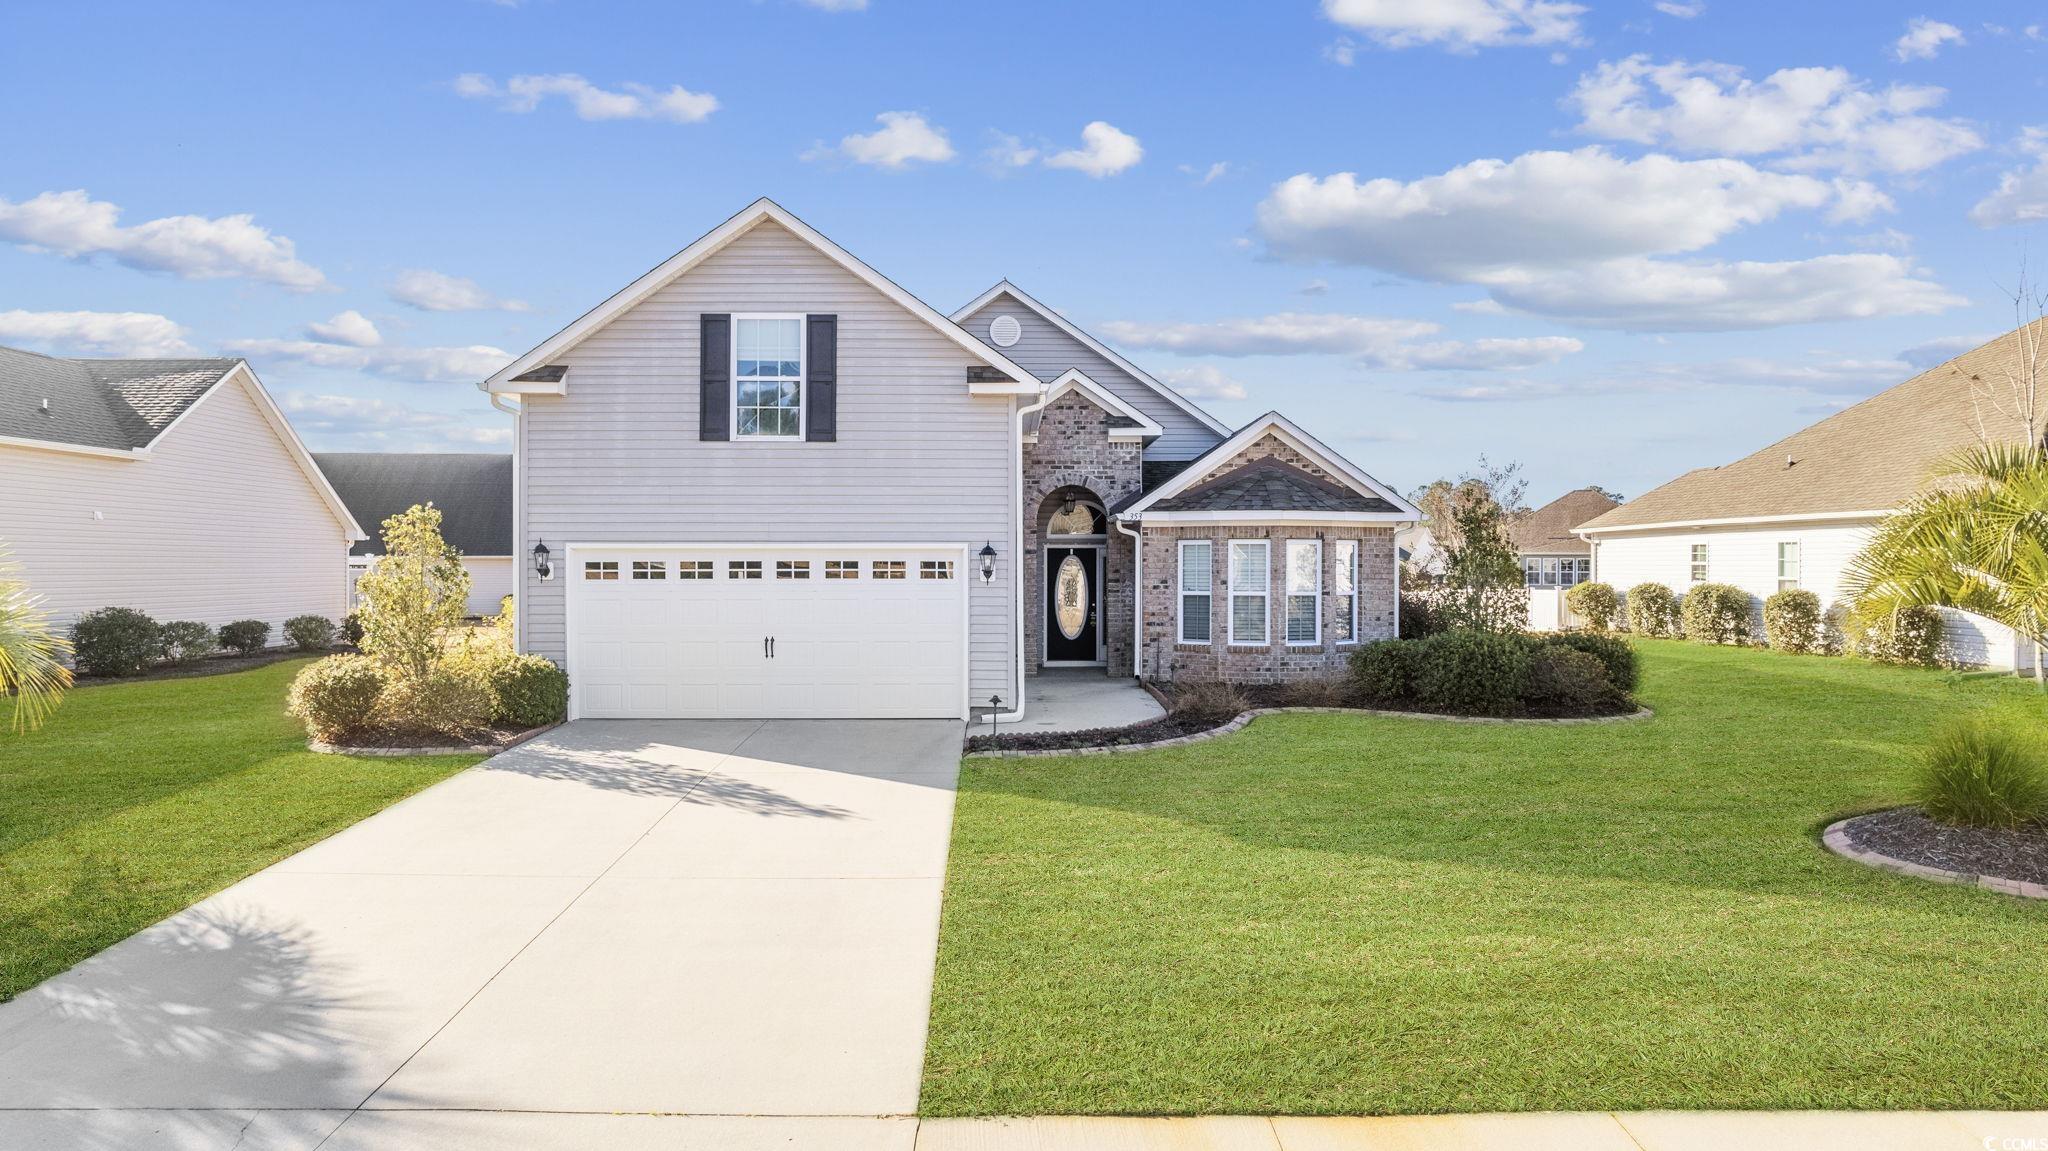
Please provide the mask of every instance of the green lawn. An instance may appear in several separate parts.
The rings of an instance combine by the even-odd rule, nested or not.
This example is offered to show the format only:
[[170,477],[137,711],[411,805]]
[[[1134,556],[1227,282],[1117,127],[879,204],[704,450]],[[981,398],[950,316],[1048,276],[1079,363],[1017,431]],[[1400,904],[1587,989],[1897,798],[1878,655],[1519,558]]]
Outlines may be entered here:
[[0,1002],[164,917],[478,760],[476,756],[403,759],[344,758],[307,752],[302,730],[282,712],[286,691],[302,660],[227,675],[86,687],[71,692],[47,728],[26,736],[0,730]]
[[1483,726],[1324,715],[1265,717],[1233,737],[1169,751],[1110,757],[965,762],[948,879],[922,1107],[928,1114],[1129,1113],[1362,1113],[1635,1108],[2048,1108],[2048,905],[1880,873],[1826,854],[1817,835],[1835,817],[1903,802],[1912,749],[1935,718],[2018,686],[1823,658],[1653,642],[1643,645],[1648,721],[1571,727]]

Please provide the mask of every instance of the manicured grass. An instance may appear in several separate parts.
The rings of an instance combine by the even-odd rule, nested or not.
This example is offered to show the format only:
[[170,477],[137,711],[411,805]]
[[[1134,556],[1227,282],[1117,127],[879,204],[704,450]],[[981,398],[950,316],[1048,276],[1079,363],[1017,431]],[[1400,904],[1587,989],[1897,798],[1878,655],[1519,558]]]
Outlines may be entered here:
[[1826,854],[1817,835],[1835,817],[1905,802],[1911,753],[1937,717],[2027,687],[1840,660],[1654,642],[1643,645],[1648,722],[1550,728],[1458,725],[1349,716],[1267,716],[1233,737],[1170,751],[1113,757],[965,762],[952,845],[922,1108],[937,1115],[1036,1113],[1360,1113],[1649,1108],[2040,1108],[2048,1105],[2048,905],[1884,874]]
[[405,759],[348,758],[309,753],[300,727],[282,713],[286,689],[304,660],[211,677],[85,687],[71,692],[48,727],[27,736],[0,730],[0,1000],[4,1000],[164,917],[478,760],[476,756]]

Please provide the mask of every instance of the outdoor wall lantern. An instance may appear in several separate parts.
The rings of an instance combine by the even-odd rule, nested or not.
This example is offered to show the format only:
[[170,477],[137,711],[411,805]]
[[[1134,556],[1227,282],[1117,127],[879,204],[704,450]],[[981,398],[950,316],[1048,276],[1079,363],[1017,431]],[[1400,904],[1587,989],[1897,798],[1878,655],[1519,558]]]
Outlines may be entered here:
[[985,544],[978,554],[980,566],[980,574],[983,584],[989,584],[993,582],[995,571],[996,552],[991,542]]
[[551,552],[543,541],[537,541],[531,553],[535,571],[539,579],[544,582],[552,578]]

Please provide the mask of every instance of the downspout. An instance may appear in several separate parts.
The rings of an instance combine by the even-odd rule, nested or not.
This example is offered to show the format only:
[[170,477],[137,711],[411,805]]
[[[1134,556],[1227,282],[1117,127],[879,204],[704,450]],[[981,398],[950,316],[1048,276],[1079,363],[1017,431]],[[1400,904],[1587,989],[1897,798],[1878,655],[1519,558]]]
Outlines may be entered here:
[[1117,531],[1132,538],[1134,550],[1133,627],[1133,676],[1140,684],[1144,680],[1141,661],[1143,628],[1143,557],[1140,531],[1127,528],[1123,520],[1119,518],[1113,521]]
[[524,636],[527,614],[522,592],[529,571],[522,561],[525,556],[523,490],[523,405],[509,405],[499,393],[488,393],[493,407],[514,417],[514,535],[512,560],[516,576],[513,596],[515,620],[514,649],[520,653],[525,653]]
[[1011,445],[1014,456],[1013,474],[1015,482],[1011,504],[1014,517],[1011,565],[1014,597],[1016,605],[1014,644],[1016,652],[1015,673],[1015,707],[1009,712],[995,713],[991,720],[996,724],[1021,721],[1026,713],[1025,671],[1026,663],[1024,615],[1025,558],[1023,554],[1023,490],[1022,429],[1025,416],[1044,408],[1049,401],[1049,390],[1041,385],[1035,402],[1016,407]]
[[[1398,540],[1399,529],[1398,524],[1393,533],[1392,544],[1393,556],[1395,601],[1394,606],[1394,639],[1401,639],[1401,588],[1402,562]],[[1354,642],[1358,638],[1356,634],[1357,629],[1354,624]]]

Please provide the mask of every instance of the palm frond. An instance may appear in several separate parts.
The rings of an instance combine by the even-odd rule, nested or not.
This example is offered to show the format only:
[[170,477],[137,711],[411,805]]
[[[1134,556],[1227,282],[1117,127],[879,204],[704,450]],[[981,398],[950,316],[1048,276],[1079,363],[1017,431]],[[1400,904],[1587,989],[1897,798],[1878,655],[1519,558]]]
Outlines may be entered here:
[[18,574],[20,569],[4,548],[0,548],[0,696],[13,699],[11,727],[17,732],[38,729],[58,705],[73,680],[65,662],[71,651],[70,642],[55,631],[41,607],[41,597],[33,595]]

